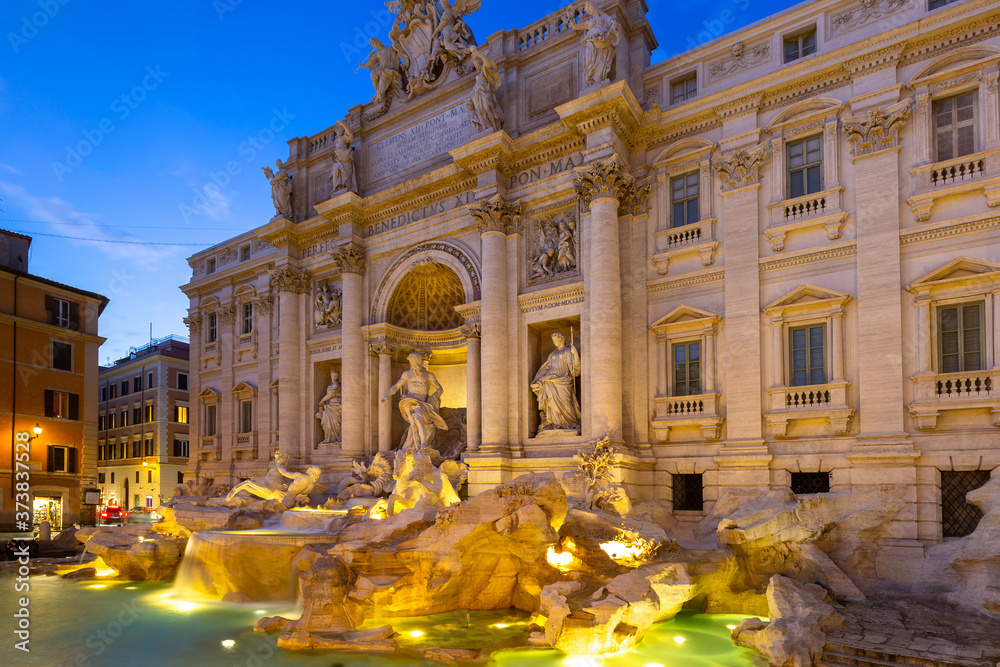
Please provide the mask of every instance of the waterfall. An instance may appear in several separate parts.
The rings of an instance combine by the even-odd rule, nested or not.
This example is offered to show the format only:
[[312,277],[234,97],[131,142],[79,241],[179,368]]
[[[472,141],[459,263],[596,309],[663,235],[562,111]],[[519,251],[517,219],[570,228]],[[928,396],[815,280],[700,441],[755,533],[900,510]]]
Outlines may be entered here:
[[338,536],[313,533],[284,531],[197,531],[189,538],[173,588],[174,596],[185,599],[205,598],[219,600],[231,593],[243,593],[252,601],[293,601],[297,594],[297,571],[293,571],[294,558],[306,544],[335,544]]

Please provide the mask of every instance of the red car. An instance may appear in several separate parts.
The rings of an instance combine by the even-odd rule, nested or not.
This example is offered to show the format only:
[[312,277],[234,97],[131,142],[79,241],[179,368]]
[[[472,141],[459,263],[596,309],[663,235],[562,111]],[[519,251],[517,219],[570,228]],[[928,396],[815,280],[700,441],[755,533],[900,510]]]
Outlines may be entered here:
[[126,523],[129,515],[128,511],[123,510],[118,506],[107,506],[99,513],[100,521],[103,525],[122,524]]

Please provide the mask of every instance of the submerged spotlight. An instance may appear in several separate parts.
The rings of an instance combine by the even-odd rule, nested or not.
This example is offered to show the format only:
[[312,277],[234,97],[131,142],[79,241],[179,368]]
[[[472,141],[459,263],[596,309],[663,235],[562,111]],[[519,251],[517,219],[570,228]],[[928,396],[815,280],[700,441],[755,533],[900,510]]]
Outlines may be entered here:
[[414,630],[409,632],[410,637],[418,638],[424,635],[425,634],[421,631],[417,630]]
[[236,643],[235,641],[230,639],[226,639],[221,642],[221,643],[224,648],[230,648],[234,647]]

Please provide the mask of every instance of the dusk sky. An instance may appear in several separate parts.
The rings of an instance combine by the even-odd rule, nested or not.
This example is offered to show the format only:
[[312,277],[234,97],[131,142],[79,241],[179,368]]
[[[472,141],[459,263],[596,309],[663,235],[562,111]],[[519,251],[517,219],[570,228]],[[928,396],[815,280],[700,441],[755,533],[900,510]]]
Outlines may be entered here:
[[[274,210],[262,167],[288,155],[286,140],[322,131],[373,94],[367,70],[353,71],[368,52],[368,36],[387,37],[390,20],[382,1],[328,2],[297,0],[279,4],[252,0],[199,0],[195,2],[154,2],[146,0],[5,0],[2,12],[4,39],[0,55],[0,227],[33,236],[30,272],[104,295],[112,300],[100,320],[101,364],[121,357],[153,336],[188,333],[182,321],[189,303],[178,287],[190,279],[187,256],[270,221]],[[649,0],[649,18],[660,43],[655,62],[792,6],[776,0]],[[483,7],[467,19],[479,42],[498,30],[523,27],[571,3],[557,0],[483,0]],[[233,159],[242,166],[231,178],[223,169]]]

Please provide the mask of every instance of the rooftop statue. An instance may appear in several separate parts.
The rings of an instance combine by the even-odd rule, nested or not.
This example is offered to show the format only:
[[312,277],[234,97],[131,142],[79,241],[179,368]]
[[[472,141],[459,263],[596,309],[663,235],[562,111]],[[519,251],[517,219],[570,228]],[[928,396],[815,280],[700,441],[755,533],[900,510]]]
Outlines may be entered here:
[[621,30],[617,20],[599,10],[593,1],[588,0],[583,6],[587,18],[575,21],[571,14],[567,13],[565,20],[568,26],[577,31],[584,32],[585,51],[583,68],[585,87],[596,87],[604,85],[609,82],[608,78],[612,61],[621,39]]
[[330,176],[332,184],[332,192],[336,193],[340,190],[345,189],[353,192],[357,192],[354,163],[353,135],[342,120],[335,124],[336,131],[332,155],[333,164]]
[[372,99],[372,103],[383,103],[394,89],[402,89],[402,78],[400,68],[400,57],[393,45],[385,45],[379,39],[372,37],[369,42],[373,50],[365,61],[360,64],[359,68],[363,67],[371,71],[371,78],[375,93]]
[[448,430],[447,424],[440,414],[440,400],[443,388],[434,375],[423,367],[424,357],[418,352],[413,352],[407,357],[411,368],[404,372],[398,382],[392,386],[381,399],[382,404],[389,401],[392,395],[405,387],[399,402],[399,409],[404,419],[410,426],[406,441],[402,444],[402,449],[415,451],[426,450],[432,446],[437,430]]
[[479,131],[486,129],[493,131],[502,129],[504,121],[504,115],[496,95],[502,83],[502,79],[495,62],[472,45],[470,50],[477,73],[476,82],[471,97],[465,106],[471,113],[472,122]]
[[277,214],[287,219],[291,219],[292,215],[291,198],[292,193],[291,184],[291,178],[282,162],[279,158],[275,163],[279,171],[275,172],[268,165],[262,168],[270,182],[272,194],[272,198]]

